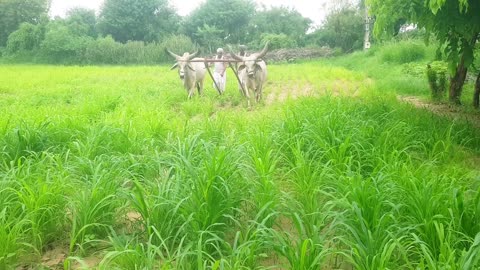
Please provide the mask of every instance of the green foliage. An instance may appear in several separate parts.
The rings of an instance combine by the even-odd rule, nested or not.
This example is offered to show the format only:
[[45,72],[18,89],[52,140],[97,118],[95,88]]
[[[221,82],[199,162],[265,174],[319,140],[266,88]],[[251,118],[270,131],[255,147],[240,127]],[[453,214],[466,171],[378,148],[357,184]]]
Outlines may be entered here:
[[364,16],[362,15],[362,11],[356,8],[348,7],[337,10],[335,10],[327,16],[322,26],[309,36],[311,43],[321,46],[328,46],[334,48],[340,48],[345,52],[350,52],[362,48],[364,35]]
[[185,20],[184,25],[184,32],[193,39],[198,41],[201,46],[216,46],[216,43],[212,44],[208,44],[209,39],[220,40],[224,43],[245,43],[246,39],[246,30],[251,19],[255,13],[255,5],[253,1],[249,0],[207,0],[194,10],[190,14]]
[[94,41],[90,43],[86,50],[85,55],[86,62],[90,64],[98,64],[102,63],[109,64],[116,64],[118,60],[118,53],[119,49],[122,45],[116,42],[111,36],[108,36],[103,38],[99,38]]
[[398,44],[398,45],[394,43],[388,44],[382,47],[380,52],[382,60],[386,62],[402,64],[422,60],[426,58],[427,54],[425,47],[421,44],[417,42],[413,41],[409,41]]
[[97,20],[95,13],[95,10],[86,9],[77,7],[71,9],[67,12],[67,16],[65,22],[73,34],[91,36],[89,37],[96,38],[97,36],[97,32],[96,28]]
[[5,46],[9,35],[16,30],[17,30],[20,25],[25,22],[34,24],[38,23],[45,18],[48,10],[49,1],[45,0],[33,0],[29,1],[19,0],[2,0],[0,3],[0,46]]
[[103,38],[99,38],[94,41],[89,43],[84,56],[82,60],[89,64],[115,64],[119,65],[144,64],[154,65],[166,62],[171,61],[170,56],[165,53],[165,49],[168,48],[176,52],[181,53],[188,51],[192,53],[195,47],[188,37],[180,35],[178,36],[172,35],[165,39],[161,44],[157,43],[150,43],[146,44],[142,42],[134,41],[129,41],[125,44],[117,42],[110,36]]
[[[401,73],[402,66],[383,62],[379,48],[371,54],[358,52],[340,58],[285,65],[270,65],[265,104],[250,109],[239,96],[236,80],[227,80],[227,92],[219,98],[212,87],[206,88],[205,96],[187,100],[178,75],[166,66],[142,67],[54,66],[0,65],[1,105],[5,112],[0,119],[0,243],[0,268],[18,268],[26,264],[41,267],[43,254],[56,246],[71,257],[63,264],[67,268],[89,256],[101,258],[99,269],[293,269],[444,269],[478,269],[480,196],[478,190],[478,171],[473,163],[480,151],[479,129],[460,119],[453,121],[397,101],[395,86],[414,91],[428,90],[427,80]],[[299,93],[310,88],[309,98]],[[138,51],[141,43],[130,43]],[[109,38],[109,44],[123,45]],[[356,98],[342,95],[355,92]]]
[[19,29],[9,35],[6,48],[6,53],[10,55],[27,51],[31,51],[38,50],[42,41],[44,40],[45,36],[45,25],[35,25],[28,23],[24,23],[20,25]]
[[376,16],[375,29],[374,29],[377,36],[392,34],[395,23],[402,18],[407,22],[415,24],[420,28],[425,28],[427,32],[427,37],[431,32],[438,39],[449,63],[450,71],[452,75],[450,83],[450,101],[460,104],[460,98],[465,80],[466,69],[469,68],[474,61],[474,48],[480,33],[480,2],[473,0],[454,0],[450,1],[440,0],[417,0],[406,2],[402,2],[391,0],[386,1],[380,0],[371,0],[367,2],[370,7],[370,11]]
[[298,47],[298,46],[295,40],[285,34],[278,34],[266,33],[261,35],[260,43],[255,47],[261,47],[261,44],[266,44],[267,40],[269,43],[269,49],[273,50],[277,49],[288,48],[294,48]]
[[42,41],[40,51],[41,55],[47,62],[56,63],[76,63],[80,62],[89,44],[92,40],[92,38],[85,36],[80,36],[75,34],[66,26],[62,24],[53,22],[48,25],[45,35],[45,39]]
[[427,65],[427,70],[426,72],[429,83],[430,89],[432,93],[432,98],[435,100],[441,100],[445,96],[447,84],[446,86],[446,76],[447,72],[446,69],[442,71],[441,67],[435,66],[432,64]]
[[184,53],[184,52],[188,52],[193,53],[196,48],[196,46],[195,46],[190,38],[184,35],[171,35],[163,40],[161,46],[170,50],[180,55]]
[[282,48],[291,48],[291,43],[292,41],[296,43],[300,46],[305,46],[306,33],[309,29],[312,22],[310,19],[303,17],[297,10],[284,7],[272,7],[269,9],[258,10],[255,15],[251,20],[249,25],[248,34],[251,42],[257,42],[262,39],[266,33],[279,35],[278,36],[284,35],[291,40],[287,46]]
[[104,2],[98,21],[98,26],[100,31],[104,36],[111,35],[117,41],[124,43],[128,41],[143,41],[147,42],[158,41],[167,35],[177,31],[179,22],[179,18],[173,9],[166,0],[108,0]]

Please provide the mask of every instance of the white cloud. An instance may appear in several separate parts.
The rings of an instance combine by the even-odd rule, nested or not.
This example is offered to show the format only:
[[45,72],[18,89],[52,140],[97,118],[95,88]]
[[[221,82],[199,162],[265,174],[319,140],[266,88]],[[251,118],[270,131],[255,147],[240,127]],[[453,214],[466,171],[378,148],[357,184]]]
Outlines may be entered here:
[[[320,24],[326,14],[326,4],[328,0],[313,1],[305,0],[256,0],[258,5],[265,5],[266,7],[275,6],[283,6],[292,7],[299,11],[302,15],[311,19],[316,24]],[[57,16],[64,16],[69,9],[75,7],[84,7],[94,9],[98,12],[104,0],[52,0],[50,14],[52,17]],[[180,15],[185,16],[206,0],[169,0],[177,10]]]

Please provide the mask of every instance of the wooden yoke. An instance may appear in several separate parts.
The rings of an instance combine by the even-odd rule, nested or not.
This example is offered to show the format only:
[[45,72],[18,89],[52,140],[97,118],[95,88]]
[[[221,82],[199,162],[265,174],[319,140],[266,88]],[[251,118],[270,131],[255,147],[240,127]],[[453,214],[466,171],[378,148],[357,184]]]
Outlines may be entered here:
[[208,63],[211,62],[219,62],[228,63],[230,68],[231,68],[242,90],[244,95],[245,95],[245,91],[244,86],[239,77],[238,74],[237,70],[233,67],[232,63],[239,63],[244,61],[233,60],[231,59],[204,59],[202,60],[191,60],[188,62],[204,62],[206,68],[210,76],[213,81],[216,88],[219,94],[222,95],[222,94],[219,88],[215,79],[214,78],[212,73],[209,68]]
[[[190,62],[192,62],[196,61],[197,62],[204,62],[205,66],[205,67],[207,70],[210,76],[213,81],[216,88],[219,94],[222,95],[222,93],[219,88],[217,83],[211,72],[209,68],[207,59],[203,60],[194,60]],[[217,59],[216,61],[218,61]]]

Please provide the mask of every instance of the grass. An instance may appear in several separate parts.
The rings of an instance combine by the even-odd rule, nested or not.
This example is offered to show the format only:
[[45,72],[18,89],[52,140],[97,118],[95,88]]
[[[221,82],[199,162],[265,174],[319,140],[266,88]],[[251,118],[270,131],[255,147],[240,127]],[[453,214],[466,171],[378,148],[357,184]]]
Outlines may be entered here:
[[21,266],[48,270],[46,254],[58,248],[65,256],[54,268],[139,269],[477,269],[480,265],[480,173],[476,167],[480,153],[480,133],[468,122],[451,120],[400,102],[395,97],[399,94],[429,95],[427,81],[401,72],[404,62],[422,63],[429,60],[431,48],[407,60],[384,62],[385,58],[402,59],[403,50],[391,45],[366,53],[356,53],[346,57],[293,64],[272,65],[263,103],[250,108],[239,95],[233,74],[229,73],[226,95],[218,97],[207,79],[206,95],[188,101],[175,72],[168,71],[168,67],[75,67],[8,65],[0,66],[0,244],[0,269],[11,269]]

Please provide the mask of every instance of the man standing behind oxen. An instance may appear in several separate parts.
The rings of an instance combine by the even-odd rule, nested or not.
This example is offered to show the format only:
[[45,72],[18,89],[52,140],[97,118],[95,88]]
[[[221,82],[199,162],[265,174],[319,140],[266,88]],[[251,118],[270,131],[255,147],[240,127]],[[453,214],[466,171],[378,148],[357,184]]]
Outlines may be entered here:
[[[222,94],[225,92],[226,82],[226,71],[228,64],[227,62],[214,62],[214,82],[213,86]],[[224,56],[224,50],[221,48],[217,48],[217,53],[215,57],[215,60],[227,60]]]

